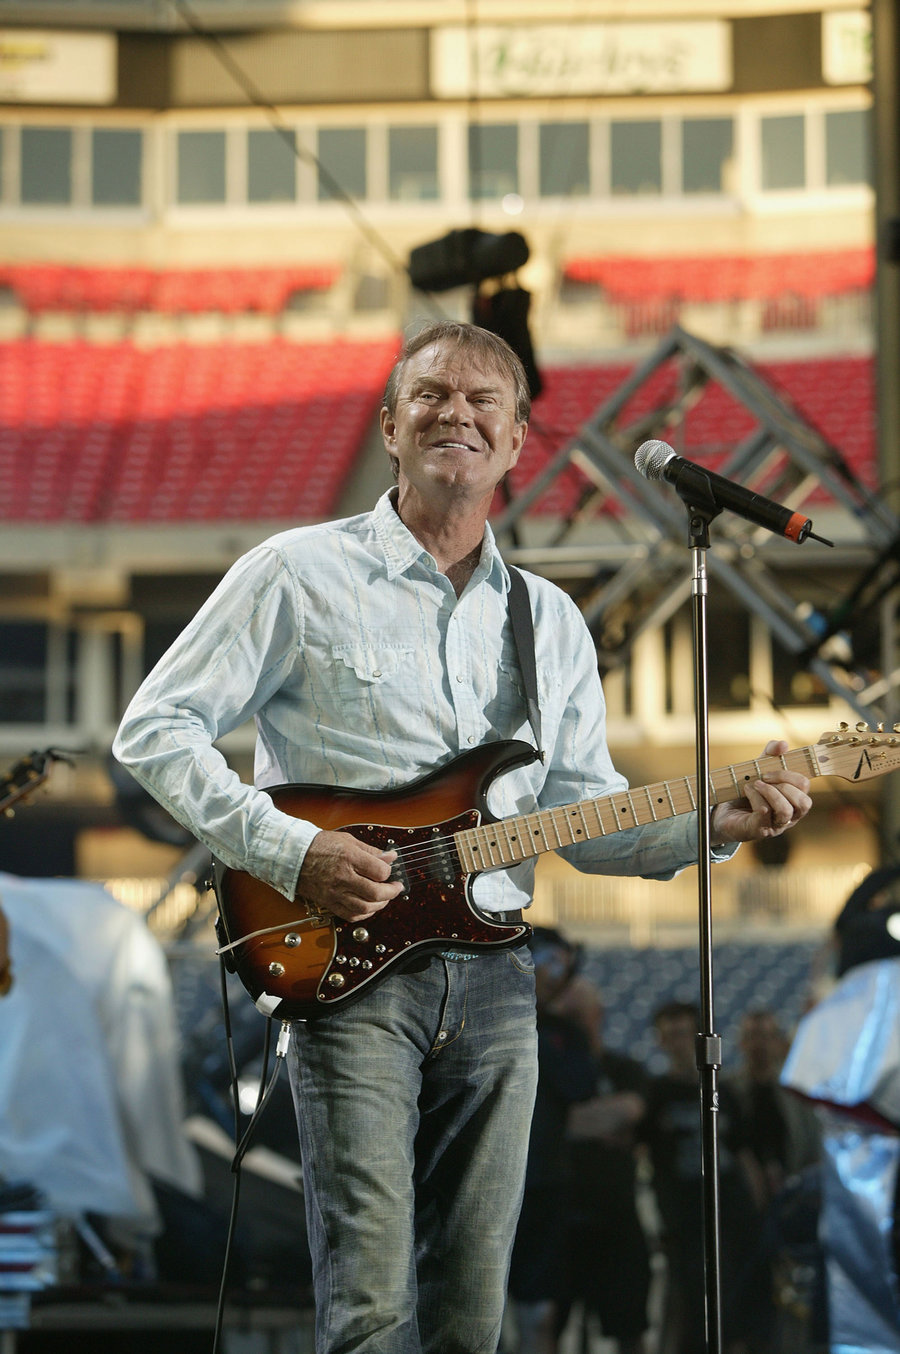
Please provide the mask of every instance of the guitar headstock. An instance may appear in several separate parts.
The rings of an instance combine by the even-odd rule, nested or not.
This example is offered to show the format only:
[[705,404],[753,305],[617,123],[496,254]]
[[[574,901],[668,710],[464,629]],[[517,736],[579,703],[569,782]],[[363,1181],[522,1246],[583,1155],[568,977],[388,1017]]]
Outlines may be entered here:
[[837,731],[823,733],[814,748],[821,775],[837,775],[855,782],[882,775],[900,768],[900,725],[894,725],[889,732],[879,723],[873,731],[865,722],[858,722],[853,728],[842,722]]

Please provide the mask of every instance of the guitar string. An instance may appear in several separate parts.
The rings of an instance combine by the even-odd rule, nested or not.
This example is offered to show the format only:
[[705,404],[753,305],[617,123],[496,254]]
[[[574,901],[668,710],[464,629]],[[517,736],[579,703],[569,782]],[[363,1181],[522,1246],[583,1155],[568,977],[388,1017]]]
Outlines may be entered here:
[[[457,863],[461,864],[455,842],[458,832],[448,836],[433,838],[426,843],[418,843],[396,847],[397,855],[403,860],[405,869],[411,865],[414,870],[424,873],[439,860],[445,859],[451,849],[456,852]],[[250,933],[218,949],[217,954],[231,950],[251,940],[283,929],[285,923],[280,923],[276,926],[269,927]],[[495,823],[480,823],[469,829],[461,829],[460,832],[488,832],[492,826],[506,832],[506,824],[514,820],[500,820]],[[570,810],[582,810],[583,804],[569,804],[538,812],[539,816],[550,816],[564,812],[568,818]],[[629,800],[629,806],[634,813],[634,806],[630,802],[631,794],[649,791],[652,787],[639,787],[639,790],[623,792]],[[318,918],[309,915],[289,925],[295,926],[309,924]],[[592,807],[611,802],[614,796],[588,801]],[[729,767],[720,774],[728,774],[738,784],[735,774],[737,767]],[[614,819],[613,832],[626,825]],[[810,748],[795,750],[803,753],[809,763]],[[668,796],[671,800],[670,787],[672,782],[664,782]],[[784,757],[772,759],[786,765]],[[690,778],[685,778],[685,787],[690,788]],[[759,761],[752,763],[759,774]],[[533,852],[529,855],[541,853]]]
[[[426,869],[452,850],[457,851],[455,843],[457,836],[466,833],[489,832],[492,827],[505,834],[509,823],[516,820],[502,819],[495,823],[480,823],[448,836],[433,838],[424,843],[411,843],[408,847],[400,846],[394,848],[406,867]],[[740,766],[752,766],[758,775],[765,774],[760,767],[762,763],[771,761],[774,765],[781,764],[786,766],[785,759],[789,754],[779,757],[764,757],[751,762],[722,769],[710,776],[710,788],[715,790],[713,775],[718,774],[728,777],[737,788],[739,784],[736,775]],[[572,809],[582,810],[583,803],[556,806],[545,810],[535,810],[536,816],[553,819],[562,813],[569,817]],[[636,822],[625,823],[614,817],[612,824],[605,828],[601,827],[600,836],[640,824]],[[612,804],[619,794],[586,801],[589,806],[600,812],[600,807]],[[623,797],[629,801],[635,795],[645,795],[657,786],[647,786],[621,792]],[[689,793],[689,800],[683,812],[689,812],[694,806],[692,800],[693,777],[684,777],[684,787]],[[793,750],[803,755],[808,764],[811,748]],[[676,778],[676,782],[659,782],[668,792],[673,784],[677,787],[681,784]],[[526,851],[522,861],[543,852],[539,851]],[[497,867],[510,863],[516,862],[500,861]],[[627,807],[634,813],[634,805],[630,802]],[[490,869],[490,863],[482,868]],[[680,816],[668,814],[664,817]],[[501,849],[505,843],[499,842]],[[570,844],[578,844],[573,840]]]

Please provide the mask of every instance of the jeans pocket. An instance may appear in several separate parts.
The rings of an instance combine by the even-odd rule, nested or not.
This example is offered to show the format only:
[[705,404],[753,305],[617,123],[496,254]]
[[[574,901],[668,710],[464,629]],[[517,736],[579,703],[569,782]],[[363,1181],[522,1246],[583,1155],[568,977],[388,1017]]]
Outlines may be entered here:
[[506,955],[508,960],[518,972],[530,976],[534,975],[535,969],[532,951],[529,946],[525,945],[513,949],[507,950]]

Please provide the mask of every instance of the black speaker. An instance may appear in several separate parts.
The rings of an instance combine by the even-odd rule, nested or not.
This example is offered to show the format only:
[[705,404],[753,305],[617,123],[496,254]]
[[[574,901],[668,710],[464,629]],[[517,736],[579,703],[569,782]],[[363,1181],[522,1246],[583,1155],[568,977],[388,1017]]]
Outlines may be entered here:
[[437,292],[465,285],[476,285],[485,279],[498,277],[514,271],[526,263],[530,255],[528,244],[520,233],[493,234],[474,228],[452,231],[437,240],[413,249],[409,257],[408,274],[413,285],[422,291]]

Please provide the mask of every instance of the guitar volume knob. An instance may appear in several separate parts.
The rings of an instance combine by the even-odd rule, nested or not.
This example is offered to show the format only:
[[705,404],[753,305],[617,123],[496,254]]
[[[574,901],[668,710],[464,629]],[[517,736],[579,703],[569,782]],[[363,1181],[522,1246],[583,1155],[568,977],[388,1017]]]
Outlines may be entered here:
[[329,976],[327,981],[330,986],[334,988],[342,988],[345,984],[345,979],[343,975],[334,971]]
[[353,940],[360,944],[367,942],[369,939],[369,932],[365,927],[359,926],[354,929],[352,933]]
[[285,970],[284,965],[276,961],[272,961],[268,966],[268,971],[271,976],[276,977],[280,977],[284,976]]

